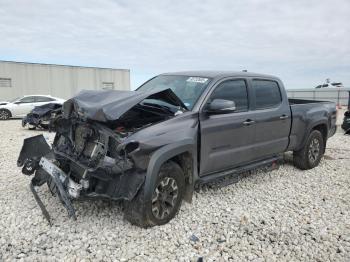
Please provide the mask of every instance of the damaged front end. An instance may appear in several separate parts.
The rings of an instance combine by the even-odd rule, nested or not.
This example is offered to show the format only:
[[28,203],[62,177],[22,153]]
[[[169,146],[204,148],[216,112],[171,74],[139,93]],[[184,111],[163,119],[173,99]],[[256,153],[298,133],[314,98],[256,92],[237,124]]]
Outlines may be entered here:
[[35,174],[30,185],[32,192],[46,219],[50,222],[49,214],[36,192],[36,188],[46,183],[53,194],[57,195],[67,210],[70,217],[75,218],[75,211],[71,201],[80,198],[100,198],[114,200],[124,200],[131,201],[144,183],[147,169],[147,160],[152,150],[140,150],[138,141],[129,140],[130,136],[141,129],[173,117],[177,114],[181,113],[187,109],[169,89],[152,93],[116,91],[84,91],[75,97],[67,101],[63,106],[63,114],[52,120],[56,134],[53,144],[49,146],[42,135],[25,139],[17,164],[25,175]]
[[39,106],[36,107],[22,119],[22,127],[28,126],[30,130],[31,129],[35,129],[37,128],[50,129],[51,131],[50,125],[50,121],[56,117],[61,114],[62,105],[58,103],[50,103]]

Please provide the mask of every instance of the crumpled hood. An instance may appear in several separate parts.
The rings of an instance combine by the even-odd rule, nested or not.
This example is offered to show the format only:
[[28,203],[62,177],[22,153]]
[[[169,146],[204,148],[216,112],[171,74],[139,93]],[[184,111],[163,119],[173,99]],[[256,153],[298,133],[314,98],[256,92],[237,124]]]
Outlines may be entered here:
[[132,108],[141,102],[146,99],[154,99],[159,100],[187,109],[183,103],[175,94],[171,89],[164,89],[166,90],[138,91],[130,91],[108,90],[84,90],[74,97],[66,101],[63,105],[63,117],[69,118],[73,111],[88,119],[103,122],[114,121],[118,119]]

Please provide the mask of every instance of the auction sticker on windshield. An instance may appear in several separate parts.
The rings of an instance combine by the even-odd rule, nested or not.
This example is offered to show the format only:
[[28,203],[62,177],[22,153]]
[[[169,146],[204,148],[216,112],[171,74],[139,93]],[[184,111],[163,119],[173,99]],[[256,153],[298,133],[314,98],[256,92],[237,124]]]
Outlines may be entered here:
[[207,82],[208,78],[198,77],[190,77],[185,81],[190,82],[201,83],[203,84]]

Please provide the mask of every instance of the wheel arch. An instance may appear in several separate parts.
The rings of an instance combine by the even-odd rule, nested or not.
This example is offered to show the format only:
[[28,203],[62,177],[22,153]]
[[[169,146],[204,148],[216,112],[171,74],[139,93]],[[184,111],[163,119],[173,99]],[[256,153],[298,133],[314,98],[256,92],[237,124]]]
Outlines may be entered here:
[[169,160],[173,161],[178,164],[182,169],[184,173],[185,177],[185,182],[186,188],[184,198],[186,201],[191,202],[195,182],[198,177],[197,168],[197,163],[196,144],[192,142],[194,141],[189,139],[190,140],[186,140],[172,144],[167,145],[159,149],[153,153],[149,162],[145,182],[145,198],[150,199],[153,192],[153,188],[158,174],[162,165]]
[[324,154],[325,150],[328,136],[328,128],[327,124],[323,123],[316,125],[312,128],[312,130],[310,131],[317,130],[322,134],[324,146],[323,151]]
[[303,138],[299,146],[295,151],[301,150],[305,145],[310,134],[313,130],[317,130],[321,132],[321,133],[323,137],[325,147],[326,145],[326,144],[328,136],[328,126],[327,121],[320,121],[316,122],[311,125],[310,126],[305,133]]
[[9,109],[5,108],[0,108],[0,111],[5,111],[9,113],[11,119],[12,116],[12,113]]

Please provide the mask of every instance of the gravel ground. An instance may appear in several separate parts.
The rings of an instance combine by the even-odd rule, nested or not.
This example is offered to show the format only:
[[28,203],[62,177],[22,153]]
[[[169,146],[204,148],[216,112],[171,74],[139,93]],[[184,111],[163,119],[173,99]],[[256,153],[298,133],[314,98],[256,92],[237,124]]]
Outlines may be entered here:
[[95,202],[75,202],[78,221],[69,220],[66,212],[57,199],[52,197],[46,186],[42,187],[40,193],[53,218],[53,227],[47,224],[29,189],[30,178],[22,175],[15,163],[24,138],[41,133],[20,128],[20,120],[0,121],[1,142],[0,148],[0,260],[8,260],[21,259],[29,261],[38,260],[136,260],[186,260],[197,260],[200,256],[206,260],[236,260],[271,261],[292,260],[333,261],[350,261],[350,173],[349,169],[350,149],[350,137],[337,133],[329,142],[325,157],[317,168],[307,171],[299,171],[288,162],[279,169],[269,172],[259,172],[242,179],[238,183],[219,189],[203,188],[200,193],[195,193],[192,204],[185,203],[176,218],[166,225],[145,230],[131,225],[124,218],[119,204],[99,201]]

